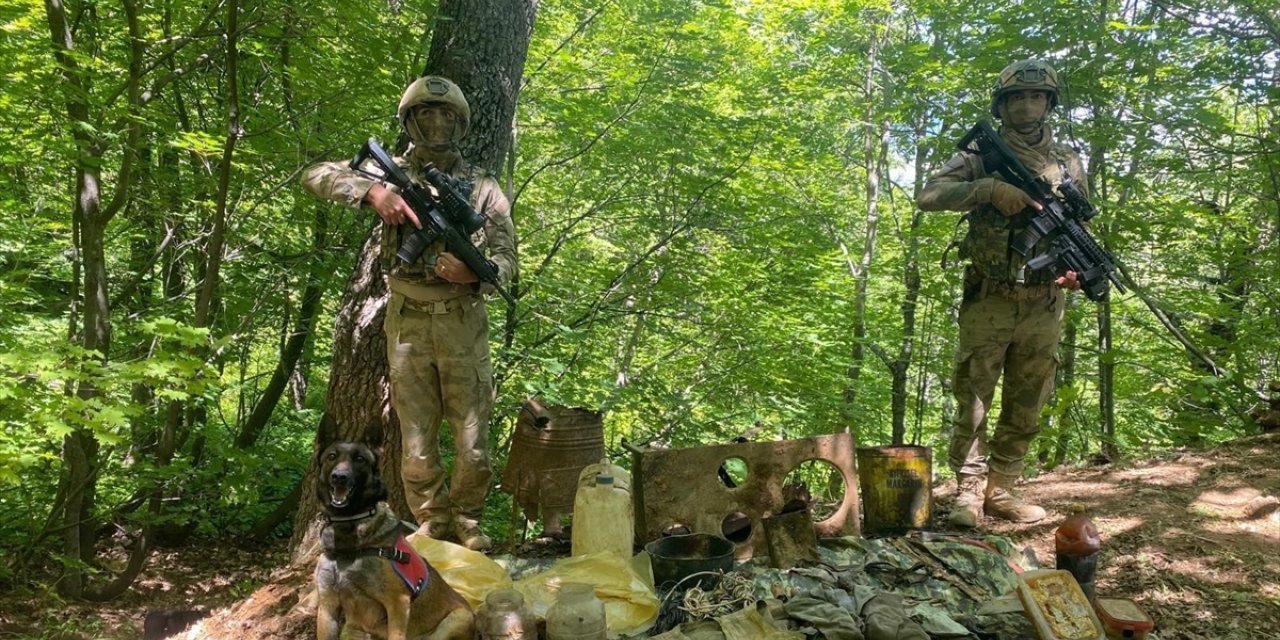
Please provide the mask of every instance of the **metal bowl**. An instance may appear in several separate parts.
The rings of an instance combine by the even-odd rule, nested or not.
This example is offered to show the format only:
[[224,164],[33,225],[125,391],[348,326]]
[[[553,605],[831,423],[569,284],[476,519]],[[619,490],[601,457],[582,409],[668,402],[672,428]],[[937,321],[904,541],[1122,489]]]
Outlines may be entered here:
[[[734,563],[734,544],[725,538],[709,534],[697,533],[661,538],[645,545],[645,549],[650,556],[656,586],[678,583],[685,578],[699,572],[726,572],[732,570]],[[716,577],[708,575],[684,582],[683,587],[697,585],[707,588]]]

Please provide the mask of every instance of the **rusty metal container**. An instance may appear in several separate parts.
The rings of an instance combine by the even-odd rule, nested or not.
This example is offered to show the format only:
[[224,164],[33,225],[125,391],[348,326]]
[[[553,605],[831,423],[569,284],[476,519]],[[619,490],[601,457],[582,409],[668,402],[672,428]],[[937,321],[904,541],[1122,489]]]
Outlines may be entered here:
[[856,450],[859,486],[862,496],[864,523],[863,533],[868,536],[901,534],[910,530],[928,528],[932,517],[931,481],[932,477],[931,449],[919,446],[885,446],[881,447],[861,447]]
[[529,517],[537,517],[541,509],[567,513],[572,512],[578,477],[583,468],[604,458],[603,431],[603,413],[586,408],[548,405],[536,411],[520,411],[506,467],[501,480],[501,490],[510,494]]

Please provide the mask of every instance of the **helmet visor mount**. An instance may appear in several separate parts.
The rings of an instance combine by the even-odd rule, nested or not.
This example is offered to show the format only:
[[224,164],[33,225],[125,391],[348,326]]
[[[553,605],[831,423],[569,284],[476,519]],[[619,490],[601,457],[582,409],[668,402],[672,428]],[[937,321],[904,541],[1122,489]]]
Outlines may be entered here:
[[429,77],[426,82],[426,88],[429,93],[436,96],[443,96],[449,92],[449,86],[443,79],[436,77]]

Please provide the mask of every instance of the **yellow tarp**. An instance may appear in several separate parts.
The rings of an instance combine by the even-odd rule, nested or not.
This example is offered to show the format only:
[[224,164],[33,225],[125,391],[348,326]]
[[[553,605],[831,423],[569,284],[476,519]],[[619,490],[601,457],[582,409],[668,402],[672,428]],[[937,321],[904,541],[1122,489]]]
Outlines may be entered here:
[[637,559],[642,566],[639,572],[630,561],[607,551],[559,560],[544,572],[528,576],[516,582],[514,588],[521,592],[526,602],[537,616],[544,618],[557,597],[562,583],[579,582],[593,585],[597,596],[604,604],[609,638],[639,634],[652,626],[658,614],[659,602],[652,586],[652,577],[646,584],[644,566],[648,564],[647,557]]
[[483,554],[453,543],[415,535],[407,540],[441,575],[445,581],[476,609],[490,592],[512,586],[512,581],[503,567]]

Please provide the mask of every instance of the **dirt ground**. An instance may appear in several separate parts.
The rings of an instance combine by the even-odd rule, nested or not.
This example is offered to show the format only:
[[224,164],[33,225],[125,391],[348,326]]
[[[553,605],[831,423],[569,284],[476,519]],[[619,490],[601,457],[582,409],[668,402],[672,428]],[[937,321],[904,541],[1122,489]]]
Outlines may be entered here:
[[[1157,622],[1162,640],[1221,639],[1280,640],[1280,470],[1280,433],[1234,441],[1212,450],[1173,452],[1148,461],[1061,470],[1028,481],[1021,492],[1051,510],[1048,520],[1032,525],[1009,525],[986,521],[982,525],[1032,547],[1043,564],[1052,565],[1052,533],[1074,503],[1085,506],[1104,537],[1096,591],[1101,595],[1134,597]],[[147,612],[174,609],[216,609],[237,605],[234,611],[219,611],[203,637],[268,638],[307,637],[310,622],[280,615],[296,602],[298,589],[310,580],[306,571],[282,569],[288,562],[284,543],[258,547],[230,541],[158,552],[130,593],[108,604],[63,603],[52,592],[23,590],[0,592],[0,640],[28,638],[133,640],[140,637]],[[949,488],[938,490],[939,522],[949,503]]]
[[1095,591],[1101,596],[1133,597],[1157,623],[1161,640],[1241,639],[1280,640],[1280,461],[1280,433],[1238,440],[1208,451],[1176,452],[1131,464],[1062,470],[1027,481],[1021,492],[1051,510],[1049,519],[1033,525],[985,523],[990,529],[1033,547],[1042,563],[1053,567],[1053,532],[1074,503],[1084,505],[1104,538]]

